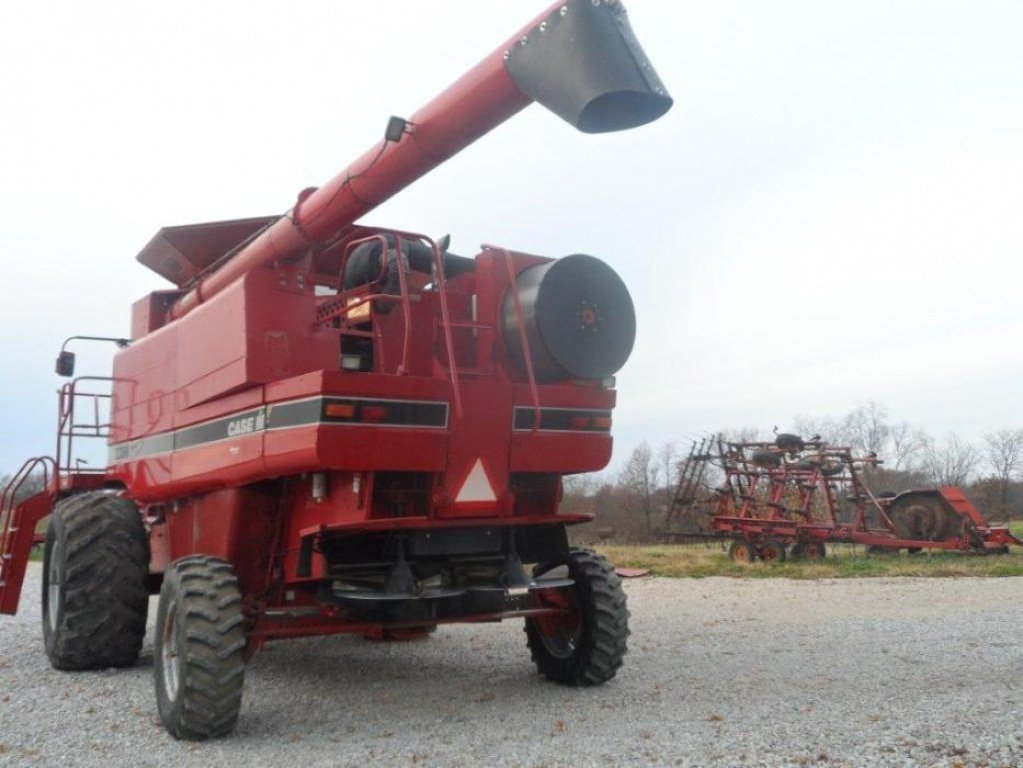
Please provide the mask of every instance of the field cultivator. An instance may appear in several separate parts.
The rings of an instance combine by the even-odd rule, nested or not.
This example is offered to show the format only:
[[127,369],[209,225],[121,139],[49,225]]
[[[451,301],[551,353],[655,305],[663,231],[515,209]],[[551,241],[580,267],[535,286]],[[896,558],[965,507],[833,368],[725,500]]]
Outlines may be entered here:
[[[716,436],[695,443],[681,469],[679,482],[669,512],[669,535],[673,538],[731,538],[729,554],[734,561],[782,560],[789,556],[811,559],[825,557],[828,544],[842,542],[865,545],[871,553],[919,552],[927,548],[985,554],[1006,552],[1010,544],[1023,545],[1006,527],[991,526],[958,487],[875,494],[867,484],[866,471],[883,463],[875,454],[858,455],[849,447],[832,446],[817,437],[807,440],[792,434],[781,434],[773,441],[732,442]],[[709,476],[720,482],[714,488],[706,481]]]

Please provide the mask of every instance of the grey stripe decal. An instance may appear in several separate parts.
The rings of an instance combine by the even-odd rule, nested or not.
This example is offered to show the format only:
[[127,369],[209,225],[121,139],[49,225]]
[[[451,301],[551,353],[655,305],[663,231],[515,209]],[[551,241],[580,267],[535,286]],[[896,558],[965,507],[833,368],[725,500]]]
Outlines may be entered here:
[[[263,406],[187,427],[110,446],[108,460],[111,464],[164,454],[274,429],[285,429],[316,424],[344,426],[446,429],[448,424],[448,403],[441,401],[415,401],[341,397],[314,397],[305,399]],[[352,416],[327,416],[327,405],[352,406]],[[381,415],[372,421],[363,421],[363,409],[376,407]]]

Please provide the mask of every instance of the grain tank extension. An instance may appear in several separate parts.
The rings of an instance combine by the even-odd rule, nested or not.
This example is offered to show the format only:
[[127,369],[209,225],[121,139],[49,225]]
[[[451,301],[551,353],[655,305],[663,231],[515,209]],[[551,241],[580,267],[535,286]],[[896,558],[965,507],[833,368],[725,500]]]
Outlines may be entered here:
[[[268,640],[353,632],[385,640],[427,634],[443,623],[524,619],[532,660],[548,679],[568,685],[598,685],[615,676],[625,654],[628,616],[620,583],[607,563],[592,552],[569,548],[565,527],[590,518],[558,513],[563,475],[602,469],[610,459],[614,374],[628,359],[636,331],[632,300],[616,272],[595,257],[578,253],[558,260],[487,245],[472,257],[455,255],[444,239],[357,223],[363,215],[535,100],[586,133],[623,130],[656,120],[672,103],[637,41],[619,1],[571,0],[553,5],[409,119],[390,118],[384,139],[321,187],[303,191],[286,215],[163,228],[137,258],[174,285],[136,302],[110,377],[73,377],[61,390],[57,456],[32,460],[7,491],[0,561],[0,612],[14,613],[36,524],[50,514],[44,560],[43,630],[48,658],[60,670],[131,665],[141,649],[149,594],[160,594],[154,642],[157,703],[162,722],[178,738],[200,739],[228,734],[238,718],[245,661]],[[107,468],[87,472],[75,462],[75,447],[90,430],[108,441]],[[81,401],[101,402],[103,381],[112,388],[108,420],[83,423]],[[47,474],[46,491],[14,504],[18,483],[35,469]],[[62,350],[57,372],[71,376],[74,356]]]

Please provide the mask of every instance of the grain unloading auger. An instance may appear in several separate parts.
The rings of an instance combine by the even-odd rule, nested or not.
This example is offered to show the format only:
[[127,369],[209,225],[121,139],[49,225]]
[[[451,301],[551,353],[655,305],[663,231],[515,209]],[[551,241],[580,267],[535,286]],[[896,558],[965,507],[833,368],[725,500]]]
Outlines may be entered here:
[[[78,377],[62,388],[57,456],[26,467],[47,469],[47,491],[8,507],[0,550],[0,611],[15,611],[35,525],[49,513],[44,562],[43,627],[47,654],[57,669],[132,665],[145,633],[148,594],[160,592],[155,645],[155,681],[160,718],[176,737],[202,738],[229,733],[238,717],[245,659],[268,640],[337,632],[394,637],[427,633],[440,623],[524,618],[532,659],[549,679],[571,685],[600,684],[615,675],[627,647],[625,596],[610,566],[592,552],[569,549],[565,527],[589,517],[557,514],[563,474],[599,470],[610,459],[613,376],[631,353],[636,323],[630,295],[610,266],[581,253],[556,260],[486,245],[474,259],[456,256],[423,235],[357,224],[359,217],[535,100],[587,133],[635,127],[660,117],[672,104],[629,27],[622,4],[611,0],[571,0],[552,6],[408,120],[391,118],[384,140],[319,189],[305,191],[285,216],[165,228],[143,250],[138,260],[175,284],[134,304],[131,343],[115,355],[109,416],[81,417],[80,400],[100,403],[102,377]],[[108,437],[109,465],[96,473],[78,469],[72,442],[87,434]],[[72,375],[74,359],[62,350],[57,372]]]

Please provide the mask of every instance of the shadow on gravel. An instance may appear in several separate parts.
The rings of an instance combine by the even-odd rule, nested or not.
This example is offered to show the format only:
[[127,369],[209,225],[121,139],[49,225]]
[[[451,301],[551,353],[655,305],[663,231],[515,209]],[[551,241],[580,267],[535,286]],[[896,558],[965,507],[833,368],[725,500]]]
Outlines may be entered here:
[[548,682],[536,673],[521,632],[508,627],[507,637],[490,632],[482,640],[463,631],[440,631],[428,639],[393,643],[369,641],[356,637],[316,638],[267,647],[250,663],[238,738],[268,740],[322,732],[376,734],[385,739],[398,727],[410,738],[418,734],[436,736],[436,729],[493,726],[491,702],[497,702],[502,710],[521,708],[548,715],[555,721],[565,710],[613,704],[621,696],[614,682],[600,688],[570,689]]

